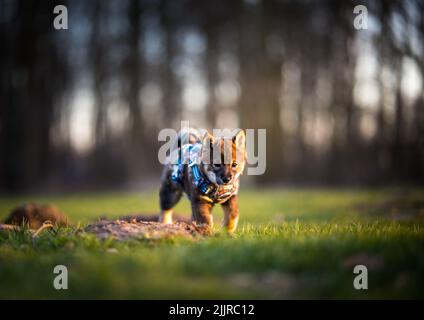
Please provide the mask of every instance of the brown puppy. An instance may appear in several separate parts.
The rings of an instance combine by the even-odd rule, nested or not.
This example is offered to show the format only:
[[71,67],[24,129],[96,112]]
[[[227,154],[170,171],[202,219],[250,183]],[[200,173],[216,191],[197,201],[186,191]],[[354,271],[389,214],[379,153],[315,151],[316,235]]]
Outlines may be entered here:
[[[161,210],[160,221],[164,223],[172,223],[173,207],[178,203],[184,191],[192,203],[192,220],[199,224],[205,225],[209,227],[213,225],[212,209],[215,204],[221,204],[224,212],[223,224],[230,233],[236,229],[239,217],[238,202],[239,178],[243,171],[245,164],[245,134],[243,130],[238,130],[233,136],[226,136],[214,137],[207,132],[201,139],[196,130],[191,129],[187,144],[179,144],[175,147],[179,155],[177,163],[169,163],[164,168],[160,193],[160,202]],[[179,138],[180,143],[182,138],[180,132]]]

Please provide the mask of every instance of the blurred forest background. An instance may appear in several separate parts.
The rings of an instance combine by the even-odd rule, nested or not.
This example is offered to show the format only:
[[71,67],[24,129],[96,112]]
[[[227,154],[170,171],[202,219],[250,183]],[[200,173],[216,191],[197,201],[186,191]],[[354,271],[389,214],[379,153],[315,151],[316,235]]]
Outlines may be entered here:
[[[179,129],[181,120],[190,120],[191,125],[204,128],[267,128],[267,169],[264,175],[245,178],[252,184],[365,185],[424,184],[424,0],[329,1],[237,0],[200,1],[196,0],[127,0],[105,1],[62,0],[58,1],[0,0],[0,192],[83,190],[94,188],[138,188],[158,184],[161,166],[157,160],[158,132],[167,127]],[[53,8],[60,4],[68,6],[69,30],[55,30]],[[368,7],[368,30],[355,30],[353,9],[358,3]]]

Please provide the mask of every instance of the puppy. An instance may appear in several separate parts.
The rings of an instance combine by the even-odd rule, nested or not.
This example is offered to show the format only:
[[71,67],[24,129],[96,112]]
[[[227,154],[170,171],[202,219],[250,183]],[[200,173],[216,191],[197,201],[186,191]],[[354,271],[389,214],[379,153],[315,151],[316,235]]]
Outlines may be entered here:
[[[160,193],[160,204],[161,210],[160,221],[167,224],[172,223],[173,208],[179,201],[183,193],[186,193],[191,202],[192,212],[192,220],[198,224],[209,227],[213,226],[213,218],[211,212],[215,204],[221,204],[224,212],[223,226],[231,233],[236,229],[239,217],[238,201],[239,179],[244,169],[246,160],[245,135],[244,131],[239,129],[234,135],[215,137],[207,132],[202,137],[196,129],[190,129],[187,138],[180,131],[178,141],[171,152],[177,161],[170,161],[165,166],[162,175]],[[187,142],[184,144],[184,137]]]

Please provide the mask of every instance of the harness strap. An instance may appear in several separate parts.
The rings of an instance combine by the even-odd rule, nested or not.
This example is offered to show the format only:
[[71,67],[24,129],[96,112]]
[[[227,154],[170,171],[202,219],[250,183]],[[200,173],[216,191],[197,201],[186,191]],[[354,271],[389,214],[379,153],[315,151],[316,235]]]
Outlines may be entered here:
[[217,188],[211,183],[207,183],[209,182],[201,173],[199,168],[197,164],[191,167],[192,169],[193,176],[195,185],[204,195],[209,196],[213,196],[216,192]]
[[203,176],[197,164],[191,166],[195,185],[203,195],[207,197],[213,201],[220,201],[224,200],[234,194],[235,188],[234,184],[226,185],[221,185],[217,186],[209,181],[206,177]]
[[[174,165],[171,177],[171,180],[178,184],[182,186],[183,184],[182,177],[183,175],[184,165],[187,165],[191,169],[193,180],[193,182],[198,190],[206,197],[210,199],[212,202],[217,201],[222,201],[229,197],[237,191],[234,184],[226,185],[222,185],[218,186],[209,181],[209,179],[202,174],[200,170],[199,166],[197,162],[198,158],[198,151],[200,150],[200,146],[194,145],[184,145],[182,149],[182,157],[179,158],[177,164]],[[234,179],[237,180],[238,176]]]

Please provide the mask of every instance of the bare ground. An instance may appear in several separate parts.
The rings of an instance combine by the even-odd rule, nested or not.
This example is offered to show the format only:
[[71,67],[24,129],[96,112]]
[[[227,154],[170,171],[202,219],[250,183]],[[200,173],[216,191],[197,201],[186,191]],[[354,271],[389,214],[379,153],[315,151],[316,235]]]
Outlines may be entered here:
[[111,238],[118,240],[137,239],[157,239],[178,237],[182,237],[192,239],[202,237],[208,235],[208,230],[200,227],[192,223],[182,222],[176,222],[172,224],[164,224],[153,221],[138,221],[134,219],[130,221],[119,220],[113,221],[104,220],[88,225],[85,229],[86,232],[93,233],[98,237],[102,239]]

